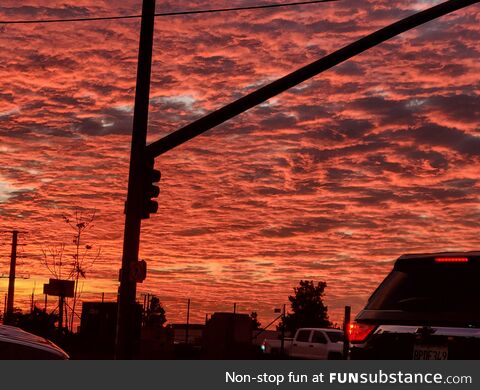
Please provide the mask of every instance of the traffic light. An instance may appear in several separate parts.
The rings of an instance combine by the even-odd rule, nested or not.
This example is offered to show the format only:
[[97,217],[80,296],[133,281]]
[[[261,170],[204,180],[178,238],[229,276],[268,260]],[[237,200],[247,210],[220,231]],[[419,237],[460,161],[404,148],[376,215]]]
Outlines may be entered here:
[[150,214],[156,213],[158,209],[158,202],[152,199],[159,196],[160,191],[159,187],[155,183],[159,183],[161,176],[161,172],[154,169],[154,158],[148,157],[144,160],[142,172],[142,182],[141,205],[141,219],[148,219],[150,216]]

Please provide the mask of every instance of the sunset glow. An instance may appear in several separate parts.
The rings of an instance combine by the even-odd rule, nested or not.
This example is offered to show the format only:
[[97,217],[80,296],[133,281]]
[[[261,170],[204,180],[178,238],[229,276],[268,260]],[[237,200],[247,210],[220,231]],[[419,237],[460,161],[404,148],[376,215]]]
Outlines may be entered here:
[[[391,268],[395,259],[405,253],[480,250],[480,200],[480,60],[480,6],[474,5],[397,37],[294,88],[156,159],[156,168],[162,171],[158,213],[143,222],[140,255],[148,264],[147,280],[138,285],[138,300],[145,293],[156,294],[165,306],[168,322],[184,322],[187,298],[191,299],[191,320],[202,323],[206,313],[232,310],[235,302],[239,312],[257,311],[263,325],[271,321],[301,279],[327,282],[326,299],[332,321],[341,324],[343,307],[350,304],[354,315]],[[34,288],[37,304],[43,307],[42,287],[51,275],[43,263],[42,249],[64,243],[71,259],[73,230],[63,221],[62,215],[73,215],[75,210],[96,211],[94,226],[81,238],[95,250],[101,247],[101,255],[82,280],[82,299],[115,300],[121,259],[138,45],[139,19],[79,23],[0,25],[0,275],[8,275],[11,229],[21,230],[17,273],[29,278],[16,280],[16,306],[27,308]],[[330,3],[218,14],[160,17],[156,19],[148,142],[151,142],[236,99],[375,30],[440,1],[342,0]],[[66,5],[58,0],[22,2],[5,0],[0,7],[0,20],[39,19],[140,14],[141,1],[79,1]],[[157,12],[261,4],[254,0],[232,1],[158,1]],[[1,311],[9,279],[0,279]]]

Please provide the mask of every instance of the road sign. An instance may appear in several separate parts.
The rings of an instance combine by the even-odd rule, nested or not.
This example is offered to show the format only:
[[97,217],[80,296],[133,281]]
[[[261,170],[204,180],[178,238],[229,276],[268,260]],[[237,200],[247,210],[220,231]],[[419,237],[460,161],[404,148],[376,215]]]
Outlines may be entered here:
[[49,279],[49,283],[44,285],[44,289],[43,293],[47,295],[55,296],[70,297],[74,297],[74,288],[75,282],[70,280]]

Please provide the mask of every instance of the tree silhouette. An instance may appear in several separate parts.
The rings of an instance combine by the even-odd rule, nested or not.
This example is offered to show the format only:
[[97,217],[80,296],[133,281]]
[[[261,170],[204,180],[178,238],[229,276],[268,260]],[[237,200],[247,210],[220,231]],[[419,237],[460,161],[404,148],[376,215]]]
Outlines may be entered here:
[[55,324],[58,320],[58,316],[52,313],[48,313],[34,305],[33,311],[25,313],[18,309],[15,310],[12,317],[12,325],[16,326],[24,330],[33,334],[51,339],[58,335],[57,332],[57,328]]
[[75,316],[79,316],[75,313],[77,301],[79,300],[81,294],[78,290],[80,277],[85,278],[87,269],[93,267],[93,266],[100,256],[101,251],[99,247],[93,256],[89,256],[93,246],[88,244],[84,245],[82,243],[82,234],[86,231],[92,228],[96,215],[96,211],[94,210],[89,213],[76,209],[73,217],[62,215],[65,222],[67,224],[72,228],[75,233],[73,239],[73,243],[75,246],[74,254],[72,254],[73,262],[71,270],[68,276],[68,279],[73,279],[75,283],[73,302],[71,309],[70,325],[70,329],[73,333],[73,325]]
[[167,321],[166,314],[165,310],[160,301],[158,297],[154,296],[150,299],[150,303],[148,311],[147,324],[151,326],[156,326],[163,327],[164,323]]
[[250,316],[252,323],[252,328],[253,330],[257,330],[260,329],[261,325],[261,324],[258,320],[258,316],[257,312],[253,311],[250,315]]
[[65,264],[63,260],[65,245],[66,244],[62,243],[57,245],[51,245],[41,249],[43,256],[44,264],[49,271],[54,277],[56,279],[62,279],[62,268]]
[[292,313],[287,314],[278,327],[280,331],[284,326],[286,330],[294,334],[297,329],[305,327],[313,327],[322,328],[331,327],[331,323],[328,316],[328,309],[323,302],[324,291],[327,285],[324,281],[319,282],[315,285],[313,281],[301,280],[298,287],[293,288],[295,295],[289,297]]

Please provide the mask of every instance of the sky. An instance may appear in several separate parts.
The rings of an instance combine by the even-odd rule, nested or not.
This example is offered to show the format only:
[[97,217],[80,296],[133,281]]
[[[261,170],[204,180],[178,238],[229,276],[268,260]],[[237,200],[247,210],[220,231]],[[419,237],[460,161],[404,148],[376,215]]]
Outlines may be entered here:
[[[409,253],[480,249],[480,185],[478,174],[480,167],[480,5],[474,5],[399,36],[282,94],[156,159],[156,167],[162,171],[158,213],[142,223],[140,257],[148,262],[147,280],[138,285],[138,298],[147,293],[157,295],[164,304],[169,322],[185,322],[187,299],[191,299],[191,320],[201,322],[207,313],[232,310],[235,302],[239,312],[257,311],[264,326],[276,315],[273,310],[286,302],[300,280],[327,281],[325,300],[332,320],[341,324],[344,305],[350,305],[356,314],[401,254]],[[43,306],[42,285],[51,277],[43,257],[64,243],[64,270],[72,262],[74,232],[62,216],[95,215],[94,221],[82,236],[82,249],[90,245],[85,258],[86,274],[79,287],[84,300],[115,299],[121,257],[138,45],[139,19],[56,24],[0,25],[0,271],[0,275],[8,275],[11,229],[19,229],[19,258],[16,306],[25,307],[33,290],[37,304]],[[156,18],[148,137],[149,143],[236,99],[379,28],[442,1],[342,0],[330,3],[274,9]],[[64,18],[140,14],[141,1],[3,1],[0,7],[0,20]],[[157,12],[265,4],[269,1],[157,1]],[[0,296],[7,291],[7,278],[0,279]],[[98,249],[101,255],[91,266]]]

